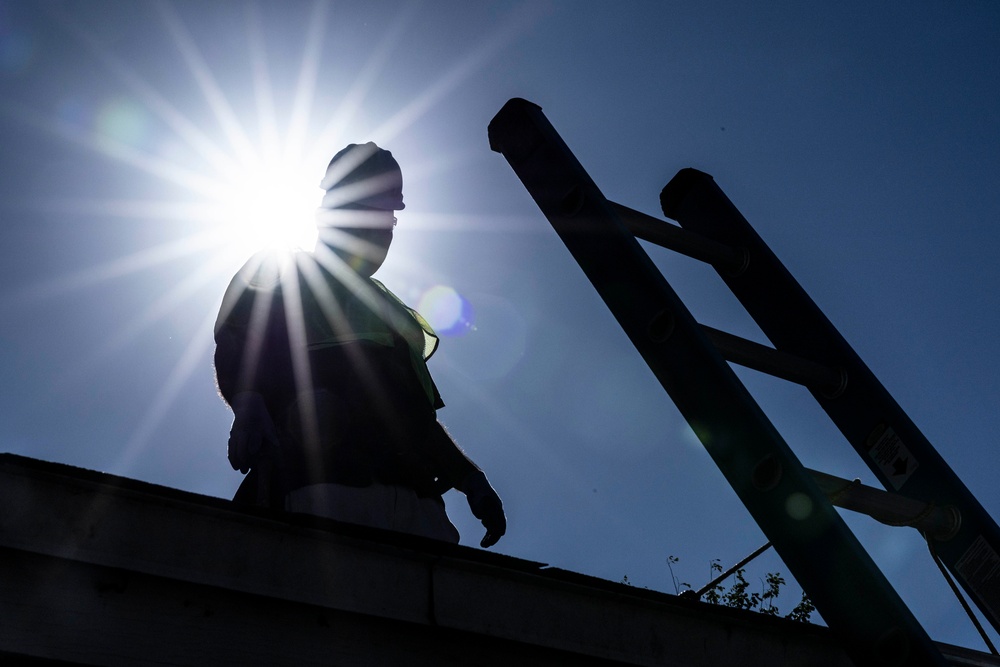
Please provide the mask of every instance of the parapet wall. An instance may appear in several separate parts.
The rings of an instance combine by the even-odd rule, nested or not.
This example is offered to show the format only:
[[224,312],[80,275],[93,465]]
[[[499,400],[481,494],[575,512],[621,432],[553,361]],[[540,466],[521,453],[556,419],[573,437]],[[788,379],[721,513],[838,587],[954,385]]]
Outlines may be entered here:
[[[240,509],[227,501],[8,454],[0,457],[0,658],[30,657],[44,663],[116,665],[331,665],[685,665],[798,665],[847,667],[850,663],[826,628],[724,608],[629,587],[475,549],[304,516]],[[982,653],[942,646],[954,665],[1000,665]]]

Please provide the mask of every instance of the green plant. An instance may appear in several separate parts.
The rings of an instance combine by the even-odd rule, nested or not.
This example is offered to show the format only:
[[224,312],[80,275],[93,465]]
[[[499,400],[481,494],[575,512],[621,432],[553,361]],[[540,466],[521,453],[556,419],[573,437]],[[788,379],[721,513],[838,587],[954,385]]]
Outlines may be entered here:
[[735,572],[735,581],[732,585],[729,590],[722,595],[723,604],[728,607],[749,610],[753,610],[760,606],[761,600],[761,594],[757,593],[748,593],[747,591],[749,584],[744,575],[744,570],[741,568]]
[[[718,604],[722,603],[722,597],[725,590],[718,582],[708,588],[703,594],[705,601],[714,604]],[[710,561],[710,567],[709,580],[713,580],[721,573],[723,569],[718,558]]]
[[690,584],[684,582],[680,582],[673,570],[673,564],[679,562],[679,558],[671,555],[667,559],[667,564],[670,571],[672,582],[675,589],[675,594],[680,594],[682,589],[687,590],[691,589]]
[[780,592],[781,587],[786,583],[783,577],[778,573],[768,573],[765,577],[765,587],[761,595],[759,612],[763,614],[777,616],[779,612],[778,607],[774,604]]
[[[727,588],[719,580],[700,591],[702,600],[711,604],[717,604],[733,608],[756,611],[765,615],[779,616],[780,612],[776,602],[786,581],[780,573],[774,572],[765,575],[760,592],[750,591],[750,584],[746,577],[745,568],[738,568],[732,574],[736,580]],[[784,617],[799,622],[809,622],[815,607],[803,590],[799,603]],[[680,595],[680,586],[691,587],[687,584],[680,583],[675,575],[673,566],[679,562],[679,557],[669,556],[667,562],[676,592]],[[709,580],[714,582],[724,570],[718,559],[712,559],[709,564]]]
[[815,611],[815,606],[808,597],[804,590],[800,601],[786,617],[792,620],[802,622],[809,622],[811,614]]

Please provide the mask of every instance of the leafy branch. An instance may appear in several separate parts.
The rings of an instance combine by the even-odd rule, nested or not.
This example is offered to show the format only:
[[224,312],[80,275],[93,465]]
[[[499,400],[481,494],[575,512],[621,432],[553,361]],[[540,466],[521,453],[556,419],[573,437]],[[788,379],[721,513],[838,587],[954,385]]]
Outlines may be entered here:
[[[761,584],[760,592],[750,591],[750,582],[746,579],[745,568],[740,567],[731,573],[736,579],[727,589],[720,580],[716,581],[723,569],[718,559],[710,560],[710,584],[698,592],[693,591],[688,584],[679,582],[672,567],[679,562],[679,557],[669,556],[667,562],[676,593],[689,597],[700,598],[709,603],[740,609],[749,610],[771,616],[779,616],[780,612],[776,602],[786,581],[778,572],[767,573]],[[809,622],[811,615],[815,610],[815,606],[803,590],[799,603],[784,617],[798,622]],[[687,587],[682,591],[681,586]]]

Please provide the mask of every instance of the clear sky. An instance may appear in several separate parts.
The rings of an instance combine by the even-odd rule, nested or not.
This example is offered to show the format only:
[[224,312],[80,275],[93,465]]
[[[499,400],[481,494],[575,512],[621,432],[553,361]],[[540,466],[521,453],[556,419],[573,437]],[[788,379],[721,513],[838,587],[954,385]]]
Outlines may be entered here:
[[[486,125],[508,98],[537,102],[608,198],[656,216],[661,187],[682,167],[699,167],[715,179],[992,515],[1000,514],[998,383],[1000,168],[1000,5],[984,0],[890,3],[554,1],[497,2],[9,2],[0,2],[0,449],[229,498],[242,478],[225,460],[231,414],[214,393],[211,327],[229,278],[262,240],[254,219],[273,205],[264,194],[305,185],[305,198],[279,208],[284,229],[308,219],[325,163],[343,144],[372,140],[392,150],[404,170],[406,203],[388,261],[378,277],[447,333],[430,366],[447,406],[439,415],[502,493],[511,523],[498,552],[673,593],[666,559],[676,555],[675,575],[696,588],[707,581],[711,558],[729,565],[766,541],[504,160],[488,148]],[[934,568],[916,530],[886,527],[855,514],[847,520],[934,640],[983,647]],[[812,468],[878,484],[804,389],[739,370],[799,459]],[[649,252],[700,322],[765,341],[710,268],[656,247]],[[458,495],[446,498],[465,544],[477,544],[482,532]],[[747,569],[753,582],[784,566],[772,554]],[[791,583],[782,611],[794,605],[799,590]]]

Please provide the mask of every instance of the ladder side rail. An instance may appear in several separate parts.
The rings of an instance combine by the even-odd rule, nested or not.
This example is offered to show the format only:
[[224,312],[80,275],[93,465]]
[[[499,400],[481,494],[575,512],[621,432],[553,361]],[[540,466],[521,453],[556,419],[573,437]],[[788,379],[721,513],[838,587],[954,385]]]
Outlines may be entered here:
[[935,542],[934,548],[996,630],[1000,632],[1000,590],[994,573],[1000,570],[1000,528],[815,303],[802,288],[709,175],[693,169],[684,169],[669,182],[660,196],[664,214],[690,230],[721,243],[746,248],[750,256],[747,268],[739,275],[717,272],[777,350],[809,359],[830,368],[843,369],[847,377],[846,387],[836,398],[810,387],[811,393],[886,489],[939,506],[955,506],[961,514],[962,526],[952,539]]
[[537,106],[516,98],[506,104],[489,124],[490,147],[502,153],[563,241],[753,517],[859,667],[891,665],[906,666],[945,664],[933,643],[736,376],[702,330]]

